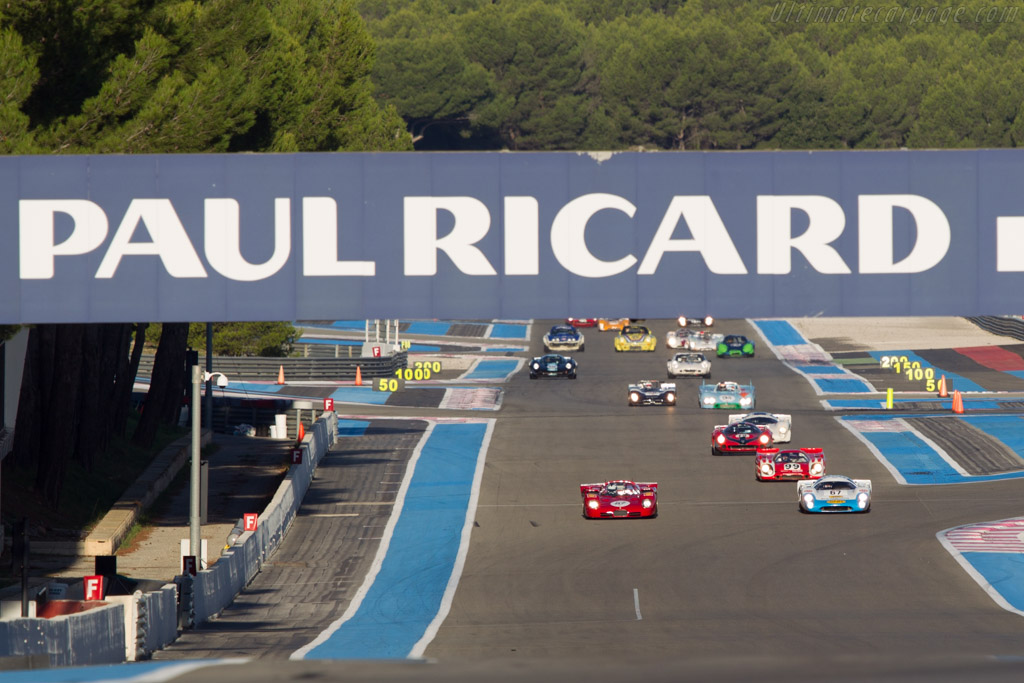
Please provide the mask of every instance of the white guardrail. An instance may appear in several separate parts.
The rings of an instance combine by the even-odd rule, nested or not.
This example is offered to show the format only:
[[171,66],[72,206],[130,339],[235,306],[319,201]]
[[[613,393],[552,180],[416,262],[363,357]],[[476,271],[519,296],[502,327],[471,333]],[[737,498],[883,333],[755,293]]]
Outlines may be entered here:
[[78,666],[117,663],[145,658],[174,641],[182,630],[212,618],[228,606],[254,577],[281,543],[309,486],[318,463],[337,438],[337,414],[329,411],[311,426],[302,442],[303,463],[292,466],[265,510],[259,515],[257,530],[244,532],[232,547],[225,550],[214,565],[194,576],[181,576],[157,591],[107,598],[106,605],[75,614],[50,618],[19,618],[0,622],[0,657],[48,657],[50,667]]

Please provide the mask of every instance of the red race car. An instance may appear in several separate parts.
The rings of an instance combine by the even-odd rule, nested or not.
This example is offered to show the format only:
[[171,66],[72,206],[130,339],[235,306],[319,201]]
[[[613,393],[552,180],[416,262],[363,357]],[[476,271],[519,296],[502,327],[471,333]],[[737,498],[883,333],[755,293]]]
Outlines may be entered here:
[[822,448],[806,448],[781,450],[777,448],[758,448],[755,460],[755,476],[758,481],[793,479],[804,480],[820,479],[825,473],[825,462]]
[[655,517],[657,513],[657,483],[639,483],[628,480],[615,480],[602,483],[581,484],[580,489],[583,500],[583,516],[588,519],[607,518],[632,518]]
[[597,325],[598,320],[595,318],[576,318],[570,317],[566,319],[566,323],[578,327],[592,327]]
[[723,453],[754,453],[760,448],[773,446],[773,436],[767,426],[744,422],[737,422],[732,424],[716,426],[711,436],[711,451],[713,455],[719,455]]

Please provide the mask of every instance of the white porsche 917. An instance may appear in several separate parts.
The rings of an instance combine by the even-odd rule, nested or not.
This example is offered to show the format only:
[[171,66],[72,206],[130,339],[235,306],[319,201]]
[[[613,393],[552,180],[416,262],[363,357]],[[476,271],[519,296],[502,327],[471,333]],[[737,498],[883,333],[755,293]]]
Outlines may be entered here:
[[870,480],[856,480],[840,475],[828,475],[815,480],[801,480],[797,482],[798,504],[801,511],[810,513],[819,512],[856,512],[865,513],[870,511],[872,485]]
[[667,362],[667,377],[672,378],[683,376],[694,376],[707,378],[711,378],[711,361],[707,359],[703,353],[695,352],[680,352],[673,355]]

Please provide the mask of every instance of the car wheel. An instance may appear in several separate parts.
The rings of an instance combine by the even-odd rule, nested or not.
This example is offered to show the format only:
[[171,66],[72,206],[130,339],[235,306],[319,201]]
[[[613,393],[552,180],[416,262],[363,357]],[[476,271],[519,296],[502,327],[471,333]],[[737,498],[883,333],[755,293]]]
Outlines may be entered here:
[[720,453],[717,448],[716,448],[712,446],[711,449],[711,454],[714,456],[718,456]]
[[530,379],[533,380],[537,379],[537,375],[532,373],[530,375]]
[[569,379],[573,380],[577,379],[577,375],[575,373],[568,375]]
[[585,351],[585,344],[582,344],[579,348],[579,352],[581,352],[581,353]]

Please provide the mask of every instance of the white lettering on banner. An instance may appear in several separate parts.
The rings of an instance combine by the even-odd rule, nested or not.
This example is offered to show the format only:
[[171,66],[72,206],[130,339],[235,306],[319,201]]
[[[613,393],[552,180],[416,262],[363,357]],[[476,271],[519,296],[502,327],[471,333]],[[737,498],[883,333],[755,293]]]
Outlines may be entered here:
[[336,201],[330,197],[303,197],[302,203],[303,219],[302,223],[303,245],[303,276],[373,276],[375,272],[375,261],[338,261],[338,214]]
[[[438,197],[421,196],[404,198],[404,274],[408,276],[434,276],[437,271],[437,250],[443,250],[459,270],[467,275],[493,275],[497,274],[481,250],[474,245],[486,235],[490,227],[490,214],[485,204],[478,199],[471,197]],[[437,212],[441,210],[449,211],[454,218],[454,227],[444,238],[437,238]]]
[[[951,242],[951,233],[948,220],[940,207],[928,199],[917,195],[901,194],[886,195],[862,195],[858,196],[859,262],[859,273],[911,273],[923,272],[937,265],[947,253]],[[916,241],[909,254],[898,263],[893,263],[893,210],[896,206],[905,209],[913,216],[917,228]]]
[[[25,279],[50,279],[54,277],[54,257],[58,255],[82,255],[97,249],[106,238],[109,229],[107,216],[100,206],[89,200],[66,199],[62,200],[19,200],[19,244],[20,278]],[[55,244],[55,217],[57,213],[67,214],[72,219],[72,229],[68,238],[59,244]]]
[[506,197],[504,203],[504,274],[509,275],[539,275],[539,203],[535,197],[524,197]]
[[1024,216],[997,216],[996,245],[997,249],[996,260],[996,272],[1024,272]]
[[[939,206],[923,196],[906,194],[859,195],[858,200],[858,272],[874,274],[917,273],[931,269],[945,258],[951,243],[950,223]],[[833,244],[843,233],[847,221],[841,205],[833,198],[817,195],[760,195],[756,197],[757,274],[786,275],[792,271],[792,252],[797,249],[815,271],[824,274],[848,274],[852,271]],[[436,276],[438,252],[443,251],[462,274],[474,276],[497,276],[497,272],[479,245],[491,229],[491,214],[482,200],[467,196],[410,196],[404,198],[404,276]],[[25,280],[53,278],[58,257],[83,256],[101,248],[108,238],[110,218],[97,203],[81,199],[19,200],[19,239],[20,277]],[[168,274],[176,278],[204,278],[208,274],[169,198],[132,199],[94,275],[98,279],[112,279],[125,256],[158,256]],[[666,252],[697,252],[712,274],[743,275],[748,271],[710,195],[673,196],[637,270],[639,276],[654,276]],[[273,255],[264,263],[250,263],[241,256],[242,231],[239,202],[231,198],[207,198],[204,205],[204,253],[211,268],[225,278],[242,282],[264,280],[278,273],[290,260],[292,249],[291,198],[275,198]],[[630,230],[637,206],[615,194],[591,193],[570,200],[556,213],[550,228],[550,247],[557,262],[571,274],[589,278],[609,277],[625,272],[638,262],[631,252],[615,260],[603,260],[590,251],[586,241],[587,224],[599,211],[612,210],[624,215],[622,230]],[[332,197],[302,197],[302,277],[372,276],[376,273],[375,261],[339,261],[339,208]],[[504,197],[503,274],[533,276],[540,275],[540,207],[535,196]],[[997,271],[1024,272],[1024,220],[1012,217],[997,217]],[[916,227],[916,239],[907,257],[895,262],[893,215],[897,209],[908,211]],[[809,227],[799,235],[793,236],[793,211],[806,213]],[[438,214],[445,210],[453,219],[451,231],[438,238]],[[58,243],[57,213],[70,217],[70,234]],[[672,238],[681,221],[689,228],[690,238]],[[151,241],[131,241],[142,223]]]
[[[793,248],[799,251],[818,272],[829,274],[849,274],[851,271],[838,252],[830,244],[842,234],[845,226],[845,216],[841,206],[830,197],[791,195],[782,196],[765,195],[757,197],[757,273],[762,274],[784,275],[791,273],[791,256]],[[792,237],[792,210],[802,210],[809,218],[808,228],[798,237]]]
[[[701,253],[710,272],[717,274],[746,274],[747,270],[722,220],[709,196],[674,196],[638,270],[639,275],[650,275],[654,274],[665,252],[678,252],[695,251]],[[693,239],[670,239],[680,219],[685,220]]]
[[228,198],[204,200],[204,252],[211,267],[226,277],[238,281],[258,281],[272,276],[282,268],[289,258],[291,247],[290,199],[286,198],[275,198],[274,251],[269,260],[261,264],[251,264],[242,257],[240,249],[240,212],[237,200]]
[[637,208],[627,200],[616,195],[601,193],[595,193],[581,196],[568,202],[557,214],[552,225],[550,237],[553,253],[560,264],[572,273],[583,277],[598,278],[611,276],[626,271],[638,260],[631,254],[612,262],[604,261],[597,258],[589,251],[585,241],[585,232],[589,219],[599,211],[609,209],[617,210],[632,218]]
[[[184,228],[169,199],[134,199],[129,206],[96,273],[96,279],[107,279],[113,277],[123,257],[127,255],[158,255],[169,275],[177,278],[198,278],[208,276]],[[132,237],[141,222],[152,239],[148,242],[131,242]]]

